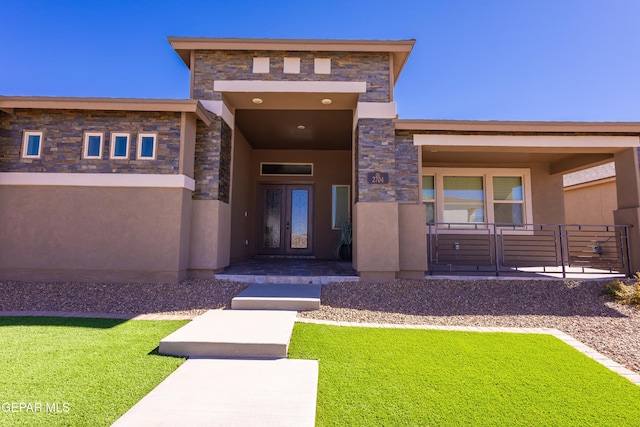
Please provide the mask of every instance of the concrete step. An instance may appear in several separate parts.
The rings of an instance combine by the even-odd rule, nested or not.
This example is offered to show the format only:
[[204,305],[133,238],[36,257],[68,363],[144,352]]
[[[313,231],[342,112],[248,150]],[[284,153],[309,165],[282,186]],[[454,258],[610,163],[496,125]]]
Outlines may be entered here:
[[320,306],[321,285],[311,284],[312,285],[290,284],[256,284],[249,287],[233,299],[231,305],[232,309],[253,310],[292,310],[299,311],[318,310]]
[[323,276],[291,275],[256,274],[242,274],[236,273],[232,274],[224,273],[218,273],[213,276],[220,280],[226,280],[236,282],[256,284],[327,284],[335,282],[358,282],[360,277],[356,275],[348,276],[343,275],[333,276],[327,275]]
[[315,423],[316,400],[318,381],[318,362],[311,360],[291,360],[287,359],[263,360],[189,359],[172,374],[120,418],[113,426],[121,427],[154,426],[272,426],[313,427]]
[[293,311],[280,311],[264,310],[260,311],[244,310],[210,310],[160,341],[158,353],[179,356],[258,358],[280,358],[287,357],[288,347],[297,312]]

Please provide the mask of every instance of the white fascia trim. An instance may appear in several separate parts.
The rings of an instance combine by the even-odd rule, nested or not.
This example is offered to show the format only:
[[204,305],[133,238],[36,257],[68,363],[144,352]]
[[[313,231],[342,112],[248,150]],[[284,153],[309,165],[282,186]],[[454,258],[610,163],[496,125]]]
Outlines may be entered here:
[[94,187],[134,187],[157,188],[184,188],[191,191],[195,191],[195,180],[185,175],[138,174],[102,173],[50,173],[28,172],[2,172],[0,176],[0,185],[35,186],[71,186]]
[[218,80],[214,82],[214,91],[219,92],[246,92],[251,93],[255,92],[270,93],[366,93],[367,82],[316,81],[273,81],[255,80],[251,81],[243,80]]
[[591,136],[545,135],[536,136],[532,135],[451,135],[429,134],[415,134],[413,137],[414,145],[420,145],[484,147],[512,147],[535,148],[600,148],[605,147],[617,148],[640,147],[640,136],[601,136],[595,135]]
[[204,108],[220,117],[233,129],[234,127],[234,115],[229,109],[223,101],[207,100],[200,100],[200,102]]
[[358,102],[357,106],[356,115],[357,119],[393,119],[397,118],[397,114],[396,103],[392,101],[393,102]]

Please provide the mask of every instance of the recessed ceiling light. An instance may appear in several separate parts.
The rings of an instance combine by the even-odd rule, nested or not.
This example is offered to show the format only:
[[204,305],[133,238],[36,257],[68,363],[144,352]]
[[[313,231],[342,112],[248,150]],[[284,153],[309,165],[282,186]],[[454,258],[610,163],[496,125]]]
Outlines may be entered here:
[[263,102],[264,101],[260,98],[253,98],[252,101],[254,104],[262,104]]
[[297,129],[302,130],[306,129],[307,128],[303,125],[299,125],[298,124]]
[[325,98],[321,100],[322,104],[326,105],[330,105],[332,102],[332,100],[328,98]]

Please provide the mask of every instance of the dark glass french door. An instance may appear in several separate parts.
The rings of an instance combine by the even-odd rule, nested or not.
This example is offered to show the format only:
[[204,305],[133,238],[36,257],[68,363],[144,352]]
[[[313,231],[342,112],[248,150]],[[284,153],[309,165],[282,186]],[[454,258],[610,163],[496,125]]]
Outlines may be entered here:
[[261,184],[260,189],[260,215],[258,227],[258,253],[264,255],[313,255],[312,226],[313,186],[296,184]]

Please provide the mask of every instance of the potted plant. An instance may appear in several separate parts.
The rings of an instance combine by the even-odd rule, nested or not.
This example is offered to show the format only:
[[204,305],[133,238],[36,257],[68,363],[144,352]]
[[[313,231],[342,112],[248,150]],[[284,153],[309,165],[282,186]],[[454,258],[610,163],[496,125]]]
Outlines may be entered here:
[[341,259],[347,261],[352,259],[352,223],[346,223],[342,225],[339,238],[338,249],[338,254]]

